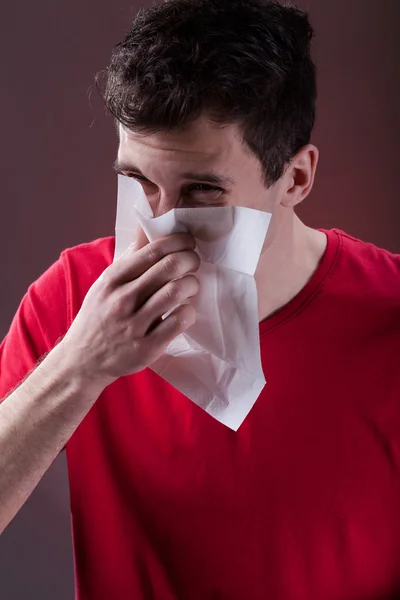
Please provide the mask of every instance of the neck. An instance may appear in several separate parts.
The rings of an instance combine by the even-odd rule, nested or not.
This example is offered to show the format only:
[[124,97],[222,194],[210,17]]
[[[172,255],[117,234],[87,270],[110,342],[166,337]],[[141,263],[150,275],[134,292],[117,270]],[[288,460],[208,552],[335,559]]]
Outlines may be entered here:
[[293,210],[280,207],[271,220],[270,228],[271,234],[271,242],[267,244],[260,257],[255,276],[257,286],[259,306],[259,321],[262,321],[276,312],[296,296],[307,283],[316,270],[327,246],[327,239],[325,234],[305,226],[295,214]]

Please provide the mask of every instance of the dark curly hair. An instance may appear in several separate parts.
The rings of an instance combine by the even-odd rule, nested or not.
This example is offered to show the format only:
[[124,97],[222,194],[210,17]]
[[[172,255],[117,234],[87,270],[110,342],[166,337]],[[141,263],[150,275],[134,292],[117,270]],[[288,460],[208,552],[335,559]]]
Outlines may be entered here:
[[315,119],[316,85],[315,66],[310,56],[310,43],[314,33],[307,14],[291,5],[282,5],[274,0],[166,0],[147,9],[141,9],[123,40],[115,47],[109,68],[104,72],[105,82],[98,76],[97,83],[107,107],[117,120],[130,130],[142,133],[181,129],[204,113],[217,124],[238,124],[245,143],[261,162],[267,188],[277,181],[296,152],[309,142]]

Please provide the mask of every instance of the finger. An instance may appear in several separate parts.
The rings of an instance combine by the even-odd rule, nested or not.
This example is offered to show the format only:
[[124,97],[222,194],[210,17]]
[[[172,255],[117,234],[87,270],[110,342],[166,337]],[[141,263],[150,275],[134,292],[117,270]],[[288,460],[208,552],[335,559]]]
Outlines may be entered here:
[[175,280],[179,280],[190,273],[194,273],[199,269],[201,262],[199,256],[193,251],[183,251],[170,254],[154,265],[131,285],[131,290],[125,292],[131,295],[133,301],[132,308],[135,311],[142,307],[147,301],[167,284]]
[[193,306],[186,304],[179,307],[174,311],[164,320],[150,333],[144,339],[148,340],[149,347],[156,348],[157,352],[154,351],[154,357],[150,357],[149,365],[150,364],[158,359],[172,341],[176,337],[191,327],[196,322],[196,312]]
[[186,250],[194,250],[196,243],[193,237],[186,233],[178,233],[169,235],[147,245],[137,251],[134,244],[116,261],[108,267],[107,277],[112,286],[117,286],[129,282],[139,277],[167,255]]
[[172,281],[168,283],[148,300],[136,314],[138,320],[147,332],[152,331],[155,327],[155,321],[158,325],[161,317],[197,294],[200,287],[199,280],[193,275],[188,275],[178,280]]

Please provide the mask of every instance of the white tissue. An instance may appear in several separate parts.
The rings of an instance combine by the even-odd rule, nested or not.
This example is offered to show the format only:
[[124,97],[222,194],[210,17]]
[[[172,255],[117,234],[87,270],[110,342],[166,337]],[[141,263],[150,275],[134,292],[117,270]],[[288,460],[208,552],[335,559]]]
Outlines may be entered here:
[[196,308],[197,320],[187,331],[174,339],[163,354],[150,368],[221,423],[236,431],[248,414],[266,383],[262,369],[260,353],[257,291],[254,275],[272,214],[243,207],[181,208],[174,209],[159,217],[155,217],[141,185],[134,179],[119,175],[116,229],[115,262],[133,241],[138,221],[150,241],[154,241],[171,233],[188,232],[196,239],[196,251],[201,259],[200,269],[195,274],[200,282],[200,292],[189,301]]

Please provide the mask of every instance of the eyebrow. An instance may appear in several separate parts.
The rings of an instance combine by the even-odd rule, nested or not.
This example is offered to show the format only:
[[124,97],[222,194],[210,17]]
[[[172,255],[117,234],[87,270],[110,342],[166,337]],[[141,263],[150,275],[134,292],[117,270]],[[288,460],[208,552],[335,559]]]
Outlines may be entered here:
[[[187,172],[182,174],[183,178],[194,181],[200,181],[212,184],[217,186],[228,187],[234,185],[235,181],[230,177],[222,175],[217,173],[211,172],[198,173],[194,172]],[[117,159],[113,166],[114,171],[122,174],[128,172],[137,174],[147,180],[147,179],[140,169],[134,165],[126,162],[121,162]]]

